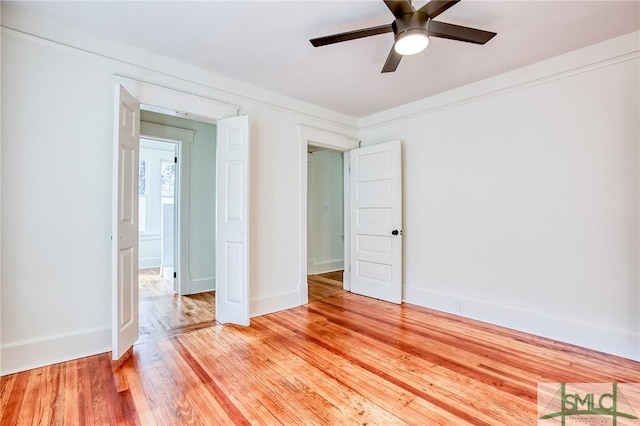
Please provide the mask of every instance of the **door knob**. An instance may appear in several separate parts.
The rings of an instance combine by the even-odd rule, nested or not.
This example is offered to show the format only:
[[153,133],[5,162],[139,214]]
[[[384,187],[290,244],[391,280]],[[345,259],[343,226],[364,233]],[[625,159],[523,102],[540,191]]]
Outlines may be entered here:
[[392,232],[392,236],[393,235],[395,236],[399,234],[399,231],[397,230],[393,230]]

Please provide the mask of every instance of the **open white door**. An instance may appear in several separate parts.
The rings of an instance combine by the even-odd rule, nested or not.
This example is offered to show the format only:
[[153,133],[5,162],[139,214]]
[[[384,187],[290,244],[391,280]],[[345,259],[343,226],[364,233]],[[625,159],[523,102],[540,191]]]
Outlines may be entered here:
[[138,203],[139,161],[139,119],[140,103],[121,86],[117,86],[115,95],[117,116],[115,134],[116,139],[114,158],[114,203],[112,245],[113,280],[112,295],[114,301],[112,315],[112,358],[117,361],[135,342],[139,336],[138,275]]
[[230,323],[248,326],[249,322],[249,215],[249,133],[248,116],[238,116],[217,121],[217,149],[216,240],[216,276],[215,317],[221,323]]
[[402,193],[401,170],[401,141],[396,141],[350,150],[350,275],[351,292],[395,303],[401,303],[402,297]]

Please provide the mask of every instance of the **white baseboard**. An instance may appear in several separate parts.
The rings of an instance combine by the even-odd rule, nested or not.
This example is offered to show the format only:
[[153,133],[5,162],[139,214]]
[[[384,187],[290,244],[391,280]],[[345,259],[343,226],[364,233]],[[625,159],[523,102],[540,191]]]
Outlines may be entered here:
[[156,268],[161,266],[161,258],[140,258],[139,261],[139,269],[141,269]]
[[44,366],[111,351],[111,328],[100,328],[87,330],[39,339],[32,339],[0,346],[0,375],[6,375]]
[[299,291],[292,291],[294,292],[282,293],[271,296],[253,299],[250,301],[250,316],[253,317],[259,316],[267,314],[300,306],[300,299]]
[[311,262],[310,261],[311,265],[308,269],[308,274],[311,275],[332,272],[344,269],[344,261],[341,259],[335,260],[324,262]]
[[299,285],[299,305],[303,305],[308,303],[308,282],[306,281]]
[[[524,310],[433,292],[426,291],[415,287],[406,286],[404,290],[404,301],[416,305],[525,332],[638,361],[640,361],[640,334],[613,329],[560,317]],[[462,310],[457,310],[460,303]]]
[[215,277],[206,277],[204,278],[192,279],[190,283],[191,285],[191,294],[201,293],[204,292],[215,291],[216,287],[215,284]]

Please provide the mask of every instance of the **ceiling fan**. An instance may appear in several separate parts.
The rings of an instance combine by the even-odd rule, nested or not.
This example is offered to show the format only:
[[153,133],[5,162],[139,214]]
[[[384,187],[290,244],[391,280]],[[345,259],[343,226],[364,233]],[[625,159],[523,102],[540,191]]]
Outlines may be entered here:
[[432,20],[461,0],[445,1],[433,0],[417,10],[412,5],[410,0],[403,0],[397,1],[383,0],[396,19],[391,24],[361,29],[317,38],[311,39],[311,44],[315,47],[382,34],[393,31],[395,40],[392,48],[382,69],[382,73],[394,72],[403,56],[419,53],[426,48],[429,43],[429,36],[479,44],[484,44],[494,37],[496,33]]

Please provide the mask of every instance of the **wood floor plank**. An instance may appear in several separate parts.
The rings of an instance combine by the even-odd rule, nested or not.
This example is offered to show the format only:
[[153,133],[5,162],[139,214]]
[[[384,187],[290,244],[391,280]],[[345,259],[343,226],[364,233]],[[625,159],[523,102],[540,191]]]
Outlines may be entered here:
[[[136,370],[144,396],[151,412],[153,419],[150,424],[163,425],[169,425],[175,422],[175,417],[169,407],[172,402],[167,392],[171,389],[164,388],[164,383],[158,378],[163,372],[161,364],[151,364],[137,367]],[[159,392],[160,388],[164,391]]]
[[158,382],[163,389],[166,389],[167,397],[165,400],[166,408],[169,415],[164,421],[168,424],[179,425],[191,425],[200,424],[198,420],[199,415],[196,413],[189,397],[189,388],[188,384],[179,382],[178,375],[174,375],[174,369],[170,366],[166,365],[158,368]]
[[[343,299],[328,299],[323,302],[340,306],[346,311],[353,311],[381,322],[403,320],[404,328],[417,334],[434,338],[438,342],[454,346],[464,346],[466,351],[472,351],[484,357],[490,353],[490,359],[501,359],[508,364],[518,364],[531,361],[531,367],[526,373],[534,373],[538,381],[570,381],[580,377],[573,365],[577,357],[589,362],[596,362],[601,356],[604,363],[600,369],[588,373],[592,380],[601,376],[603,380],[615,373],[617,377],[629,377],[624,371],[631,373],[631,378],[638,371],[633,361],[617,358],[615,364],[611,364],[611,356],[543,338],[488,324],[470,320],[448,314],[427,310],[407,304],[386,306],[384,314],[371,309],[373,299],[350,303],[351,294],[346,294]],[[438,321],[426,322],[429,317],[436,317]],[[628,378],[619,381],[634,381]],[[533,344],[535,351],[530,351]]]
[[304,423],[319,421],[325,424],[336,424],[340,422],[342,417],[335,406],[316,391],[319,387],[308,386],[296,379],[299,375],[291,374],[293,370],[291,365],[292,359],[288,358],[282,365],[278,365],[277,358],[265,343],[257,343],[260,339],[247,330],[242,333],[227,333],[223,336],[231,345],[234,350],[240,350],[248,344],[260,344],[261,350],[252,354],[252,363],[258,367],[259,374],[258,378],[270,388],[277,389],[283,388],[287,394],[296,396],[283,402],[286,407],[301,416]]
[[[406,339],[401,343],[392,336],[371,330],[363,330],[362,321],[356,322],[346,322],[334,320],[330,323],[337,324],[338,339],[350,337],[365,346],[376,345],[376,352],[370,355],[369,361],[375,363],[376,359],[380,356],[393,362],[387,364],[379,363],[378,368],[385,368],[387,372],[394,375],[418,389],[428,387],[431,394],[442,400],[449,400],[452,407],[456,406],[461,410],[473,407],[477,411],[472,415],[478,420],[483,418],[488,423],[504,418],[506,413],[497,410],[492,400],[496,393],[508,392],[514,395],[524,395],[526,390],[513,386],[505,386],[504,382],[497,381],[492,377],[465,367],[463,362],[453,362],[439,356],[426,356],[421,344],[415,345],[409,344],[410,340]],[[426,362],[432,365],[429,371],[429,375],[416,375],[412,372],[420,369],[420,365]],[[514,399],[512,403],[513,408],[527,411],[522,402]],[[353,326],[362,328],[359,336],[358,329],[354,330],[348,328]],[[530,392],[530,401],[534,402],[534,393]],[[474,395],[472,399],[463,397],[470,394]]]
[[91,373],[90,380],[90,393],[92,417],[97,425],[108,424],[112,418],[110,415],[110,408],[115,409],[112,405],[118,401],[112,401],[109,387],[111,384],[109,379],[111,367],[110,362],[103,357],[88,357],[88,368]]
[[[395,305],[344,292],[331,276],[323,276],[314,283],[310,278],[309,291],[319,297],[307,305],[252,319],[250,328],[209,323],[202,327],[191,325],[139,342],[125,361],[113,365],[107,353],[0,378],[0,425],[56,424],[65,425],[132,425],[235,424],[276,425],[308,424],[373,425],[507,425],[536,424],[538,382],[637,382],[640,375],[640,363],[511,330],[407,304]],[[185,302],[183,313],[199,309]],[[168,328],[176,324],[167,320]]]
[[312,302],[326,298],[337,296],[344,293],[343,286],[343,275],[342,271],[336,271],[323,274],[313,275],[308,276],[308,301]]
[[[394,415],[374,404],[350,387],[345,385],[316,367],[310,365],[299,356],[291,357],[289,350],[282,350],[281,340],[274,339],[270,330],[261,325],[255,325],[248,332],[262,337],[264,354],[274,360],[274,367],[282,377],[291,377],[291,380],[308,389],[313,389],[334,406],[340,407],[342,413],[346,415],[356,423],[361,424],[372,424],[376,423],[389,424],[407,424]],[[304,371],[304,374],[290,375],[291,371]],[[319,382],[323,386],[318,386]]]
[[[7,376],[7,380],[0,380],[0,413],[7,413],[9,408],[8,407],[9,400],[18,375],[14,373],[14,375]],[[0,416],[0,425],[2,421],[2,416]]]
[[[460,377],[448,382],[446,386],[442,386],[440,381],[434,373],[435,365],[430,364],[425,367],[429,369],[428,380],[423,380],[407,365],[408,357],[398,351],[390,351],[381,344],[365,337],[357,337],[354,342],[348,342],[344,338],[350,334],[347,330],[343,330],[328,323],[318,320],[309,325],[304,332],[307,338],[324,347],[338,354],[351,362],[404,389],[417,397],[438,405],[447,411],[453,413],[459,418],[469,421],[473,421],[479,425],[488,425],[493,424],[490,417],[486,414],[486,410],[480,410],[469,413],[464,410],[472,407],[464,405],[466,401],[459,401],[456,397],[463,386],[469,387],[470,393],[477,393],[477,387]],[[294,319],[290,317],[288,323],[295,323]],[[426,393],[423,389],[430,389]],[[482,404],[482,400],[475,403]],[[359,348],[355,352],[354,347]]]
[[26,424],[37,423],[38,419],[37,420],[36,406],[39,400],[40,388],[42,384],[42,377],[44,368],[40,369],[32,370],[31,369],[25,389],[25,394],[33,396],[29,398],[25,398],[22,404],[20,414],[17,420],[17,424]]
[[157,425],[145,393],[140,382],[140,379],[133,365],[133,361],[128,363],[120,367],[118,373],[124,375],[127,381],[128,387],[135,410],[132,416],[135,415],[139,420],[142,425],[149,426]]
[[142,342],[157,338],[161,338],[182,333],[196,328],[209,326],[215,324],[215,297],[214,292],[207,292],[181,296],[174,293],[172,288],[167,285],[167,281],[159,275],[159,268],[139,270],[139,318],[140,322],[139,329]]
[[[403,388],[387,381],[373,372],[355,364],[329,349],[315,344],[309,339],[302,338],[289,328],[287,323],[283,324],[276,317],[260,318],[268,324],[269,329],[278,330],[282,344],[290,351],[306,361],[310,365],[314,366],[353,391],[358,393],[385,410],[391,412],[402,420],[410,424],[449,424],[447,412],[432,404],[417,397]],[[471,424],[459,418],[458,424],[463,425]]]
[[[13,377],[13,385],[11,388],[11,393],[2,412],[2,425],[8,425],[12,426],[18,424],[21,415],[24,419],[23,412],[23,402],[27,393],[27,385],[32,371],[25,371],[8,377]],[[8,380],[5,376],[0,379],[2,381]],[[2,386],[3,390],[6,387]]]
[[[484,357],[480,357],[468,352],[464,357],[460,357],[460,348],[436,343],[419,335],[408,334],[377,320],[374,328],[366,329],[363,325],[363,317],[354,313],[341,310],[333,310],[325,306],[322,312],[329,321],[355,333],[371,337],[377,341],[396,348],[406,354],[401,356],[414,358],[443,368],[462,377],[467,377],[496,389],[513,394],[517,394],[535,403],[536,393],[527,391],[535,382],[528,380],[524,377],[520,378],[506,377],[481,367],[482,363],[491,362]],[[308,308],[312,312],[320,312],[310,307]]]
[[173,369],[177,372],[182,372],[182,379],[188,378],[187,372],[191,373],[191,382],[204,385],[207,391],[213,398],[219,407],[218,413],[225,413],[229,420],[237,425],[248,425],[249,423],[243,414],[233,403],[228,397],[226,393],[219,387],[203,367],[184,346],[179,339],[174,339],[169,342],[183,363],[181,368]]
[[[513,394],[518,394],[534,402],[536,397],[535,392],[528,392],[524,389],[531,389],[536,382],[532,380],[530,374],[519,376],[503,371],[509,369],[508,365],[496,363],[486,357],[477,355],[473,352],[467,352],[464,358],[460,356],[459,341],[456,346],[430,339],[416,329],[412,331],[409,325],[401,330],[391,326],[389,322],[376,318],[376,326],[374,330],[366,330],[361,325],[366,318],[356,312],[347,310],[330,305],[331,301],[324,301],[325,305],[322,309],[323,315],[332,322],[346,328],[364,335],[371,335],[377,340],[390,345],[394,345],[412,357],[416,357],[425,362],[429,362],[443,367],[457,374],[469,377]],[[313,307],[309,306],[310,312],[318,312]],[[409,329],[413,333],[406,333]]]
[[[259,399],[268,401],[269,406],[276,417],[280,418],[283,424],[308,424],[308,418],[313,407],[303,407],[298,404],[295,397],[299,390],[293,387],[270,368],[261,356],[260,351],[247,351],[245,345],[234,345],[229,335],[235,334],[227,330],[219,329],[221,337],[228,341],[231,347],[226,359],[230,364],[228,370],[233,375],[245,386],[253,391]],[[287,395],[287,398],[280,398],[279,395]]]
[[45,367],[44,382],[42,389],[40,400],[40,407],[38,408],[39,416],[42,419],[41,424],[51,424],[53,425],[62,424],[64,407],[63,400],[61,396],[64,392],[64,382],[66,365],[62,364],[56,364],[51,366]]
[[92,357],[78,359],[78,407],[80,423],[93,426],[96,425],[96,421],[100,419],[101,414],[94,412],[93,408],[92,388],[91,384],[92,380],[92,371],[89,365],[89,363]]
[[[231,351],[231,347],[213,332],[220,327],[205,329],[190,334],[188,339],[181,339],[181,342],[207,372],[215,383],[251,424],[265,424],[276,425],[288,420],[288,413],[278,406],[273,397],[261,389],[253,389],[245,382],[234,375],[235,365],[231,364],[232,360],[226,355]],[[210,350],[211,346],[216,347],[215,351]]]

